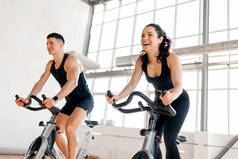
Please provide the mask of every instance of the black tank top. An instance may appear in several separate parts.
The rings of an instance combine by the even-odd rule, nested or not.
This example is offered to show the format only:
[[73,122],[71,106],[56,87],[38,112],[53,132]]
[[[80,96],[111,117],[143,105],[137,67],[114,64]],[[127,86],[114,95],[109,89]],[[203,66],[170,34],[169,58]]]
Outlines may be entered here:
[[[91,95],[91,94],[88,87],[83,70],[79,75],[78,81],[78,85],[69,95],[65,97],[67,101],[76,102],[84,98],[90,97]],[[67,74],[65,70],[64,69],[64,65],[66,60],[69,55],[70,54],[64,54],[63,60],[62,60],[61,64],[57,70],[55,67],[55,61],[53,61],[50,72],[51,72],[55,79],[57,80],[61,87],[62,88],[67,81]]]
[[160,76],[155,77],[151,77],[148,75],[147,68],[147,64],[145,61],[142,65],[142,69],[145,73],[146,78],[149,83],[153,83],[151,84],[153,85],[155,89],[160,90],[168,90],[172,88],[173,88],[173,84],[171,78],[171,74],[170,70],[167,65],[167,61],[166,58],[163,58],[162,61],[161,73]]

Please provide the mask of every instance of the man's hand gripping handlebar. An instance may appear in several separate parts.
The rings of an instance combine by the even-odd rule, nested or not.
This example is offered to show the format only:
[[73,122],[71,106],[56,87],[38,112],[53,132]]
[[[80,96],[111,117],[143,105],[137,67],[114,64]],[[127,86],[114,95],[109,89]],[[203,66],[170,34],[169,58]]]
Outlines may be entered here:
[[[24,103],[23,106],[24,108],[34,111],[42,110],[45,109],[49,109],[47,108],[46,108],[44,104],[42,104],[42,100],[35,96],[36,95],[31,95],[28,102],[26,103],[23,101],[20,102]],[[38,104],[41,106],[37,108],[29,106],[32,104],[32,99],[33,99],[38,102]],[[60,109],[54,106],[48,110],[51,110],[49,111],[59,112],[60,110]],[[47,97],[43,94],[42,96],[43,100],[47,99]],[[19,95],[15,95],[16,99],[16,100],[20,98]]]

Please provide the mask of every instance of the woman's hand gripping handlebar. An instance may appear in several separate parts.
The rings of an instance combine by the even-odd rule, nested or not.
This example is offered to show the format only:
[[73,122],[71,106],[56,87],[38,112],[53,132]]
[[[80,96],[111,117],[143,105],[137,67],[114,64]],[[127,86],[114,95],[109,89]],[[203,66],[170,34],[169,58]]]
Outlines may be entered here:
[[[26,104],[26,101],[22,98],[21,98],[17,95],[15,95],[16,99],[16,102],[19,106],[19,103],[22,103],[22,106],[27,109],[34,111],[40,111],[38,110],[48,109],[48,107],[47,109],[43,103],[42,105],[42,100],[35,96],[36,95],[31,95],[28,102]],[[38,102],[38,104],[41,106],[37,108],[29,106],[32,104],[32,99],[33,99]],[[54,106],[49,109],[50,111],[59,112],[60,110],[60,109]],[[47,99],[47,97],[43,94],[42,96],[43,100]]]
[[[114,103],[112,105],[113,107],[121,112],[126,113],[133,113],[143,111],[147,111],[154,112],[159,114],[168,116],[172,117],[176,115],[176,112],[170,104],[166,106],[162,105],[155,104],[152,100],[142,93],[137,91],[133,91],[129,96],[126,101],[118,104],[118,103],[116,104],[114,100]],[[148,105],[149,106],[145,106],[141,103],[143,102],[138,102],[139,108],[127,109],[125,109],[121,108],[129,104],[132,100],[134,96],[138,96],[144,100]],[[112,94],[110,90],[107,91],[107,96],[111,98],[112,96]],[[166,94],[165,93],[163,90],[162,95]]]

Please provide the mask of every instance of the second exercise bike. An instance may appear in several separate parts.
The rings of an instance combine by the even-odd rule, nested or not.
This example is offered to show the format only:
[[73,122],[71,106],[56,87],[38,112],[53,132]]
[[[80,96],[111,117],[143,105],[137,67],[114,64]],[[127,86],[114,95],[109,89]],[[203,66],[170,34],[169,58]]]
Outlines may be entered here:
[[[147,129],[142,129],[140,132],[140,136],[144,136],[144,140],[143,144],[142,149],[135,154],[132,158],[133,159],[155,159],[157,155],[156,142],[156,129],[155,129],[157,121],[159,115],[165,115],[170,117],[174,117],[176,114],[176,112],[171,105],[166,106],[162,105],[158,105],[153,102],[152,100],[142,93],[137,91],[133,91],[129,96],[125,102],[119,103],[116,104],[115,101],[112,105],[114,108],[123,113],[134,113],[144,111],[148,112],[150,116],[150,120],[149,125]],[[132,100],[134,96],[138,96],[144,100],[147,104],[147,106],[144,106],[141,101],[139,103],[138,101],[139,108],[125,109],[121,107],[123,107],[129,104]],[[182,142],[186,142],[186,137],[184,136],[178,136],[177,139],[177,144],[181,143]],[[111,91],[108,91],[107,94],[110,98],[112,95]],[[162,95],[165,94],[164,90],[163,92],[162,90]]]

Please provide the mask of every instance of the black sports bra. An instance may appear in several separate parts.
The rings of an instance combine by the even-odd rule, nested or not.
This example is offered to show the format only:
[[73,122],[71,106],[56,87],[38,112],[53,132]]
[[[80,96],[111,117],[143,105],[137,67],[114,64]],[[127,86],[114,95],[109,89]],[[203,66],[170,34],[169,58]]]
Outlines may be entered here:
[[147,67],[147,63],[144,62],[142,65],[142,69],[145,73],[146,78],[148,82],[153,84],[154,88],[158,90],[168,90],[174,87],[171,79],[171,74],[170,70],[167,65],[167,61],[165,57],[164,59],[163,57],[162,62],[161,72],[160,76],[152,77],[151,78],[148,74]]

